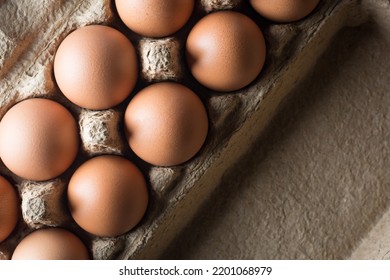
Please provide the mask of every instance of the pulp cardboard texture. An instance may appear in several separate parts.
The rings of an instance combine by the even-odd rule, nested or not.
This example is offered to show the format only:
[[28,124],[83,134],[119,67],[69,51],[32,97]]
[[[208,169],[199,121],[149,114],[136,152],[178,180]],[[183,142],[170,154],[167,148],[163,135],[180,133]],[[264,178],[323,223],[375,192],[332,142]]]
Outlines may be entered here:
[[390,58],[388,54],[390,47],[390,24],[389,5],[385,2],[364,2],[362,7],[369,15],[358,24],[343,27],[332,39],[326,50],[317,60],[310,72],[288,95],[279,106],[277,113],[264,132],[255,139],[253,146],[234,164],[224,172],[221,181],[195,217],[165,251],[163,258],[168,259],[382,259],[389,258],[390,163]]
[[[254,13],[245,1],[197,1],[195,12],[187,26],[170,38],[155,40],[141,38],[125,28],[118,18],[113,1],[104,0],[94,1],[9,1],[0,1],[0,118],[12,106],[23,99],[41,96],[55,100],[65,105],[76,117],[80,126],[81,149],[78,159],[66,173],[48,182],[29,182],[14,175],[1,163],[0,171],[18,188],[21,198],[22,215],[18,226],[8,239],[0,244],[0,258],[9,259],[14,248],[23,237],[34,229],[47,226],[61,226],[76,232],[90,248],[95,259],[144,259],[157,258],[197,211],[216,186],[225,170],[229,167],[242,155],[271,120],[280,102],[308,73],[318,57],[328,46],[334,34],[344,26],[359,24],[377,10],[389,10],[389,1],[321,1],[314,13],[304,20],[290,24],[272,24]],[[69,102],[60,92],[55,82],[52,65],[56,49],[64,38],[74,29],[91,24],[103,24],[113,26],[127,35],[137,48],[140,59],[140,77],[135,92],[152,81],[173,80],[188,84],[201,96],[209,113],[210,129],[205,145],[196,157],[183,165],[167,168],[150,166],[135,157],[131,152],[123,139],[122,124],[124,108],[133,94],[121,105],[111,109],[97,112],[81,109]],[[136,228],[125,235],[114,238],[98,238],[85,233],[72,221],[66,206],[66,186],[70,176],[80,163],[91,156],[112,153],[126,156],[140,166],[149,183],[151,198],[149,208],[144,218]],[[268,51],[265,67],[259,77],[249,86],[238,92],[223,94],[208,91],[191,80],[186,69],[182,54],[186,34],[197,20],[207,12],[231,8],[245,12],[257,22],[265,35]],[[166,59],[168,54],[173,60]]]

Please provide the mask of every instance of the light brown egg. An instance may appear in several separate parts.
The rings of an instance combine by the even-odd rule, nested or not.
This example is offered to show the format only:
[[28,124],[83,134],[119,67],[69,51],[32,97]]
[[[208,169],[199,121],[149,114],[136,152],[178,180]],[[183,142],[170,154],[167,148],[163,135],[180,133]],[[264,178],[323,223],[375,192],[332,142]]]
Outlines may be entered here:
[[17,246],[12,256],[12,260],[86,260],[90,258],[87,248],[81,240],[74,234],[64,229],[58,228],[46,228],[44,229],[40,229],[33,232],[26,236]]
[[263,0],[250,0],[250,2],[253,7],[259,14],[268,19],[277,22],[285,23],[299,20],[305,17],[311,13],[315,8],[318,4],[320,0]]
[[67,98],[78,106],[95,110],[106,109],[117,105],[123,101],[131,92],[135,86],[138,74],[138,66],[135,50],[131,42],[121,33],[115,29],[110,27],[99,25],[92,25],[78,29],[67,36],[59,47],[55,56],[54,65],[54,72],[55,78],[60,89]]
[[207,113],[203,104],[199,97],[192,91],[188,88],[178,83],[166,82],[151,85],[136,94],[127,107],[125,114],[125,133],[130,147],[139,157],[145,161],[155,165],[166,166],[178,165],[192,158],[199,150],[203,144],[206,138],[208,130],[208,122]]
[[16,191],[8,181],[4,177],[0,176],[0,243],[6,239],[11,233],[15,227],[18,221],[19,215],[19,200],[17,196]]
[[123,157],[111,155],[103,155],[91,159],[87,161],[78,168],[71,178],[68,188],[68,202],[70,211],[76,223],[86,231],[98,236],[113,237],[126,233],[137,225],[143,217],[148,205],[148,192],[145,180],[139,169],[132,163]]
[[57,102],[48,99],[38,98],[34,98],[25,100],[13,106],[4,116],[0,123],[0,156],[3,162],[14,174],[27,179],[41,181],[51,179],[60,175],[72,164],[78,152],[79,143],[78,128],[75,120],[69,111]]
[[194,77],[203,85],[213,90],[226,92],[240,89],[246,86],[254,80],[259,74],[265,62],[266,51],[266,47],[263,35],[258,26],[247,16],[237,12],[227,11],[222,11],[209,14],[198,22],[191,31],[188,37],[186,47],[186,56],[189,67]]
[[118,13],[123,22],[133,31],[141,35],[148,37],[164,37],[174,33],[184,26],[191,16],[194,6],[194,0],[163,0],[165,1],[157,0],[117,0],[115,1]]

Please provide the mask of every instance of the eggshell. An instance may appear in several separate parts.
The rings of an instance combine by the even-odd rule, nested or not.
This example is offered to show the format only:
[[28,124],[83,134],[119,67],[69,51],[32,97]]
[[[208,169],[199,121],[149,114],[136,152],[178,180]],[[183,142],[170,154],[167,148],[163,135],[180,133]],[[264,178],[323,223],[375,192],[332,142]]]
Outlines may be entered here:
[[91,159],[87,161],[78,168],[71,178],[68,188],[68,202],[70,211],[76,223],[86,231],[98,236],[113,237],[123,234],[130,230],[138,224],[142,218],[147,208],[148,202],[148,193],[145,180],[139,169],[132,163],[123,157],[111,155],[103,155]]
[[240,89],[251,83],[259,74],[264,65],[266,53],[266,47],[263,35],[259,27],[250,18],[243,14],[231,11],[221,11],[207,15],[196,24],[189,34],[186,45],[186,56],[188,65],[194,77],[203,85],[213,90],[226,92]]
[[12,186],[4,177],[0,176],[0,242],[4,241],[11,233],[15,227],[18,221],[19,215],[19,200],[15,190]]
[[253,7],[259,14],[268,19],[277,22],[283,23],[296,21],[301,19],[305,17],[311,13],[315,8],[318,4],[320,0],[271,0],[273,1],[265,0],[250,0],[250,2]]
[[90,258],[87,248],[77,236],[67,230],[59,228],[46,228],[44,229],[40,229],[33,232],[26,236],[17,246],[12,256],[12,260],[85,260]]
[[166,82],[152,84],[136,94],[127,107],[125,114],[125,133],[130,147],[140,158],[154,165],[167,166],[178,165],[192,158],[199,150],[203,144],[206,138],[208,130],[208,119],[206,110],[201,100],[192,90],[178,83]]
[[184,26],[190,17],[194,7],[194,0],[163,0],[165,1],[157,0],[116,0],[115,2],[119,16],[126,25],[135,32],[147,37],[164,37],[174,33]]
[[97,110],[110,108],[119,104],[131,93],[136,83],[138,75],[138,67],[136,53],[132,43],[121,33],[113,28],[101,25],[90,25],[76,30],[66,37],[59,47],[55,56],[54,65],[54,72],[55,78],[60,89],[67,98],[77,105],[84,108]]
[[56,177],[63,173],[73,162],[77,154],[79,145],[78,128],[75,120],[69,111],[57,102],[48,99],[38,98],[34,98],[25,100],[13,106],[4,116],[0,123],[0,156],[6,166],[15,174],[26,179],[42,181]]

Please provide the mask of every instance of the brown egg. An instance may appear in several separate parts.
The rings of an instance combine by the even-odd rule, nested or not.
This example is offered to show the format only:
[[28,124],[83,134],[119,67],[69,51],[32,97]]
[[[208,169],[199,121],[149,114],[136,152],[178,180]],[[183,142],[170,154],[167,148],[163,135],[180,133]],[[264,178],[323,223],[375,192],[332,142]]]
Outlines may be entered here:
[[18,221],[19,215],[19,200],[15,190],[12,186],[4,177],[0,176],[0,242],[4,241],[11,233],[15,227]]
[[192,158],[199,150],[203,144],[206,138],[208,130],[208,120],[206,111],[202,102],[196,94],[185,86],[176,83],[168,82],[164,82],[151,85],[141,91],[132,99],[127,108],[125,114],[125,131],[128,143],[131,148],[141,159],[155,165],[166,166],[170,166],[180,164]]
[[59,47],[55,56],[54,65],[54,72],[55,78],[60,89],[67,98],[78,106],[95,110],[106,109],[117,105],[123,101],[131,92],[135,86],[138,74],[138,70],[137,59],[134,47],[128,39],[120,32],[110,27],[99,25],[90,25],[76,30],[66,37]]
[[305,17],[311,13],[315,8],[318,4],[320,0],[271,0],[273,1],[265,0],[250,0],[250,2],[253,7],[259,14],[268,19],[277,22],[283,23],[296,21],[301,19]]
[[59,228],[46,228],[44,229],[40,229],[33,232],[26,236],[17,246],[12,256],[12,260],[86,260],[90,258],[87,248],[77,236],[67,230]]
[[25,100],[13,106],[4,116],[0,123],[0,156],[6,166],[15,174],[26,179],[42,181],[51,179],[63,173],[73,162],[77,154],[79,145],[78,128],[75,120],[69,111],[57,102],[51,100],[40,98],[34,98]]
[[126,25],[135,32],[146,37],[164,37],[173,34],[184,26],[191,16],[194,6],[194,0],[163,0],[165,1],[157,0],[116,0],[115,2],[119,16]]
[[132,163],[123,157],[111,155],[105,155],[92,158],[80,166],[73,175],[69,183],[68,190],[68,202],[70,211],[76,223],[86,231],[98,236],[113,237],[123,234],[130,230],[138,224],[143,217],[148,205],[148,193],[145,180],[139,169]]
[[238,12],[226,11],[221,11],[210,14],[206,16],[197,23],[191,31],[188,37],[186,47],[186,56],[189,67],[194,77],[203,85],[213,90],[226,92],[241,89],[250,83],[258,76],[265,62],[266,48],[264,38],[262,33],[258,26],[248,17]]

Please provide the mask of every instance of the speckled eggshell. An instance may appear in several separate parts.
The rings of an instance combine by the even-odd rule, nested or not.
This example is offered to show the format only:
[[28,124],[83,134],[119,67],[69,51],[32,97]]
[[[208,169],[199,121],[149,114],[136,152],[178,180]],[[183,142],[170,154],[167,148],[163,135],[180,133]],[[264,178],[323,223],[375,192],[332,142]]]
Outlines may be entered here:
[[19,206],[20,203],[15,190],[12,186],[4,177],[0,176],[0,243],[6,239],[11,233],[15,227],[18,221],[20,211]]
[[8,110],[0,122],[0,156],[4,164],[15,174],[26,179],[41,181],[48,180],[58,176],[68,169],[75,159],[78,152],[79,145],[78,126],[72,114],[62,105],[52,100],[40,98],[31,98],[18,103]]
[[194,0],[163,0],[165,1],[157,0],[115,0],[116,6],[119,15],[122,20],[130,29],[139,34],[148,37],[164,37],[172,34],[176,32],[186,24],[190,17],[194,8]]
[[171,166],[180,164],[185,162],[194,156],[201,148],[206,138],[208,130],[208,119],[206,110],[200,98],[190,89],[180,84],[171,82],[162,82],[148,86],[135,95],[129,104],[126,110],[124,123],[125,127],[125,133],[130,147],[141,159],[154,165],[165,166]]
[[82,241],[74,234],[64,229],[58,228],[46,228],[44,229],[40,229],[33,232],[26,236],[17,246],[12,256],[12,260],[85,260],[90,258],[88,250]]
[[189,34],[186,45],[186,54],[187,62],[192,74],[200,83],[209,88],[218,91],[226,92],[238,90],[248,85],[258,76],[262,69],[265,61],[266,51],[265,41],[262,32],[253,20],[241,13],[230,11],[222,11],[208,14],[196,24]]
[[72,102],[81,107],[97,110],[106,109],[117,105],[123,101],[132,91],[136,83],[138,75],[138,64],[135,50],[132,44],[122,33],[111,27],[100,25],[91,25],[78,29],[71,33],[63,40],[56,53],[54,63],[54,73],[57,84],[64,95]]
[[73,175],[70,180],[67,193],[68,197],[68,203],[71,214],[77,224],[86,231],[97,236],[108,237],[114,237],[126,233],[137,225],[143,217],[148,205],[148,192],[145,180],[140,170],[132,163],[124,157],[111,155],[103,155],[91,159],[82,164]]
[[250,2],[253,7],[259,14],[268,19],[277,22],[285,23],[299,20],[305,17],[311,13],[315,8],[318,4],[320,0],[263,0],[250,0]]

